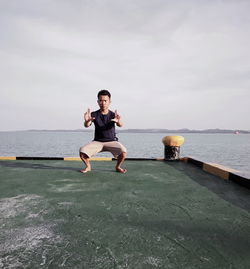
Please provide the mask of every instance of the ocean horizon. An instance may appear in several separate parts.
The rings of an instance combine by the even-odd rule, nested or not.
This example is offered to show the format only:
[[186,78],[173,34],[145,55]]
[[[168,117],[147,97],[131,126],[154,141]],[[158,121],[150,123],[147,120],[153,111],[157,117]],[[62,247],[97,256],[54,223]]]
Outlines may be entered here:
[[[220,133],[216,134],[194,133],[127,133],[117,132],[118,140],[128,149],[127,158],[164,158],[164,146],[162,143],[162,138],[167,135],[182,135],[185,141],[181,148],[181,157],[192,157],[205,162],[211,162],[216,163],[244,172],[250,172],[250,165],[249,161],[250,151],[250,136],[247,134],[224,134]],[[45,157],[74,157],[79,156],[79,148],[93,139],[94,130],[89,130],[88,132],[60,131],[12,131],[0,132],[0,156]],[[113,157],[109,152],[104,152],[97,155],[101,157]]]
[[[209,134],[214,133],[214,134],[218,133],[231,134],[250,134],[250,130],[236,129],[222,129],[218,128],[202,129],[190,129],[186,128],[176,129],[151,128],[140,128],[136,129],[132,128],[127,128],[129,129],[116,129],[117,133],[176,133],[183,133],[181,134],[190,133],[205,133]],[[93,128],[89,127],[91,128],[77,129],[37,129],[17,130],[8,130],[0,131],[1,132],[93,132]]]

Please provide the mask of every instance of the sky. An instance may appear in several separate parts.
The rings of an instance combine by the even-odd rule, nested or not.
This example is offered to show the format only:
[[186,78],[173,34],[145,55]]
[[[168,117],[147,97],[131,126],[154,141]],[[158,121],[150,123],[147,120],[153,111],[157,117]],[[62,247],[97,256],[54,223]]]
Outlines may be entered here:
[[249,14],[250,4],[249,0],[77,0],[0,0],[0,131],[39,129],[83,129],[83,114],[89,108],[93,111],[98,109],[96,96],[99,90],[108,89],[112,95],[111,111],[117,109],[123,119],[124,125],[123,129],[144,128],[178,129],[182,128],[197,129],[208,129],[213,128],[250,130],[250,18]]

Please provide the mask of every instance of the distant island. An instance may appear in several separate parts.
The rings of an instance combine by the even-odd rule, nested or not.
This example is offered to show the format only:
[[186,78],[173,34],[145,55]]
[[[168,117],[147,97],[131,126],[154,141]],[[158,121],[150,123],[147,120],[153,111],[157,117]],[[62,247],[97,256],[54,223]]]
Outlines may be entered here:
[[[210,129],[198,130],[183,128],[185,129],[120,129],[122,130],[116,129],[118,134],[119,133],[192,133],[211,134],[219,134],[217,133],[226,134],[250,134],[250,130],[243,130],[217,129]],[[56,130],[42,130],[30,129],[32,130],[27,130],[25,131],[34,132],[93,132],[93,129],[85,129],[65,130],[60,129]]]

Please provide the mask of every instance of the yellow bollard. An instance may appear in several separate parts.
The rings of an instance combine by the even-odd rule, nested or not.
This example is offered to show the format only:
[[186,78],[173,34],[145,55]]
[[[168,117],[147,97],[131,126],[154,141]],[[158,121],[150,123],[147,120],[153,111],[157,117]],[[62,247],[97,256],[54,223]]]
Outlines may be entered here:
[[164,150],[164,159],[167,160],[178,160],[180,156],[180,147],[184,142],[184,137],[180,136],[166,136],[164,137],[163,137],[162,141],[165,147]]

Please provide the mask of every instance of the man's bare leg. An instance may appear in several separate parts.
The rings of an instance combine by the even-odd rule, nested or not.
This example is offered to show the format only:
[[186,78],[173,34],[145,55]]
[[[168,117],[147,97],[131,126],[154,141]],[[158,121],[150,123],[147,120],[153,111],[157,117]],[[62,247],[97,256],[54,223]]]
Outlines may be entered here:
[[81,173],[85,173],[91,171],[91,167],[89,159],[89,157],[85,154],[81,152],[80,153],[80,157],[82,161],[83,161],[86,166],[84,169],[80,170]]
[[125,169],[121,168],[121,165],[124,161],[126,157],[126,152],[122,152],[117,158],[116,171],[121,173],[125,173],[128,171]]

